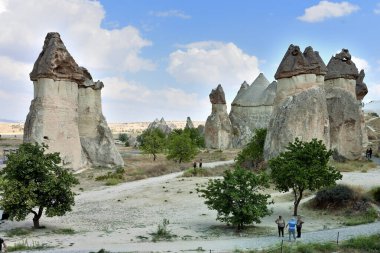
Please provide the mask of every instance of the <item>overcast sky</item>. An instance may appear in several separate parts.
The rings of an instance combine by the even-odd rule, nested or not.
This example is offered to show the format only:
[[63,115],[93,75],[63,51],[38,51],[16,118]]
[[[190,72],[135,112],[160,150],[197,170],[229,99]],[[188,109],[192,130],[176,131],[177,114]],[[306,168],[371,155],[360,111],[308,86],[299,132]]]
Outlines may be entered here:
[[226,94],[227,104],[231,103],[243,81],[252,82],[261,71],[271,82],[282,58],[290,44],[300,45],[302,51],[308,45],[319,52],[326,64],[332,56],[343,48],[348,48],[358,68],[364,68],[367,74],[365,79],[370,92],[364,101],[378,100],[380,92],[380,1],[337,1],[271,0],[259,1],[237,0],[232,1],[196,0],[189,1],[169,0],[103,0],[99,1],[79,0],[0,0],[0,119],[25,120],[33,95],[33,87],[29,74],[41,50],[47,32],[59,32],[67,48],[78,64],[87,68],[95,80],[101,79],[105,85],[102,91],[103,112],[108,122],[152,121],[163,116],[166,120],[185,120],[188,115],[194,120],[205,120],[211,111],[208,95],[220,82]]

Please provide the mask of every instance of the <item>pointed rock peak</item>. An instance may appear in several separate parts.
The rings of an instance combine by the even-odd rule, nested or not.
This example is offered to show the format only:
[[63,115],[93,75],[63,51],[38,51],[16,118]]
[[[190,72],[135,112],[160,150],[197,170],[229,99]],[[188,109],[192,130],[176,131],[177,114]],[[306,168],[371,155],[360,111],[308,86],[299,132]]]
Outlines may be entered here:
[[306,50],[302,53],[299,47],[291,44],[288,49],[283,58],[279,66],[275,75],[275,79],[287,78],[298,75],[303,74],[308,74],[325,75],[327,70],[325,65],[318,52],[313,50],[310,46],[304,49]]
[[249,85],[245,80],[241,85],[240,90],[239,91],[243,89],[247,89],[249,86]]
[[249,85],[245,80],[241,85],[239,90],[237,94],[232,103],[232,105],[239,104],[239,101],[243,94],[248,90],[250,86]]
[[351,79],[357,79],[359,75],[358,70],[355,64],[351,59],[351,54],[350,54],[348,49],[342,49],[342,51],[334,56],[332,56],[327,66],[328,71],[325,80],[340,78]]
[[53,32],[47,33],[42,51],[34,64],[33,70],[30,74],[30,78],[33,82],[40,78],[48,78],[56,80],[66,80],[75,82],[79,84],[84,82],[87,74],[84,74],[82,69],[78,65],[70,54],[67,50],[65,46],[60,37],[59,33]]
[[210,101],[213,104],[226,104],[225,95],[225,94],[221,85],[220,83],[215,90],[214,88],[209,95]]
[[185,128],[194,128],[193,122],[192,121],[190,117],[187,117],[186,125]]
[[251,86],[251,87],[256,86],[260,86],[267,87],[270,83],[266,77],[265,77],[263,73],[260,73],[258,76],[253,82]]
[[160,123],[165,123],[166,125],[165,119],[164,121],[164,117],[163,116],[160,120]]
[[358,77],[356,81],[356,94],[357,100],[361,100],[365,97],[368,92],[368,89],[366,85],[363,81],[365,76],[364,70],[361,70]]

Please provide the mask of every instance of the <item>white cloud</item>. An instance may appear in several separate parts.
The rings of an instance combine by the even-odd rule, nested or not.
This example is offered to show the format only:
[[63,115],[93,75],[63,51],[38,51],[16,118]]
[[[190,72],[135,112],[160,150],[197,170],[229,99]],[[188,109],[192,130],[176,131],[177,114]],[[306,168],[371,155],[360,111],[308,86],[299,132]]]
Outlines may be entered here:
[[344,2],[337,3],[326,1],[320,1],[319,4],[310,7],[305,9],[305,12],[303,16],[298,17],[299,20],[312,23],[324,21],[326,19],[331,18],[335,18],[345,16],[359,10],[359,7],[348,2],[342,1]]
[[374,13],[378,15],[380,14],[380,4],[379,2],[376,6],[375,10],[374,8]]
[[230,86],[239,87],[241,83],[245,80],[249,82],[253,81],[259,73],[259,62],[256,56],[252,56],[245,53],[233,43],[226,43],[211,41],[203,41],[186,45],[170,54],[169,65],[166,70],[180,82],[190,84],[194,83],[199,84],[208,85],[213,87],[220,83],[225,87]]
[[191,16],[184,13],[183,11],[179,10],[168,10],[166,11],[151,11],[150,14],[151,15],[158,17],[166,18],[167,17],[175,17],[183,19],[190,19],[191,17]]
[[364,59],[353,56],[352,55],[351,59],[355,64],[359,71],[362,69],[363,69],[366,71],[364,72],[368,72],[371,68],[368,62]]
[[150,70],[154,68],[154,64],[149,60],[140,57],[140,53],[141,49],[152,44],[151,42],[141,37],[139,32],[134,26],[127,26],[117,29],[107,30],[100,27],[101,23],[105,16],[104,10],[100,3],[96,1],[82,0],[69,0],[65,1],[57,0],[11,0],[13,1],[0,0],[0,10],[5,9],[7,10],[0,13],[0,23],[8,25],[0,25],[0,55],[5,55],[21,61],[34,61],[40,52],[47,32],[55,31],[60,33],[61,37],[69,51],[80,65],[84,65],[90,72],[94,70],[104,71],[108,70],[125,71],[129,71]]
[[[202,120],[206,119],[209,112],[203,108],[210,108],[210,104],[207,98],[201,98],[197,93],[188,93],[180,89],[169,87],[163,88],[151,89],[141,84],[116,77],[103,78],[103,81],[105,86],[102,91],[102,97],[108,102],[104,109],[104,114],[113,121],[133,120],[135,118],[142,120],[150,121],[156,118],[174,119],[185,120],[188,115],[194,119]],[[120,115],[123,115],[125,118],[121,120]]]
[[22,62],[16,61],[6,56],[0,56],[0,78],[5,78],[11,80],[9,81],[13,81],[17,80],[20,81],[27,80],[30,72],[32,71],[33,65]]

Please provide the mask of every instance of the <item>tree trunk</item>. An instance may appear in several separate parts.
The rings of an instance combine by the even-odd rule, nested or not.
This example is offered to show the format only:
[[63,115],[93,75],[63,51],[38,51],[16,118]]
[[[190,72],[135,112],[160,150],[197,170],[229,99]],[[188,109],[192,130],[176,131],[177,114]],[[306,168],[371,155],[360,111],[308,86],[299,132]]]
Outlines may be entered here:
[[153,154],[154,159],[152,160],[155,161],[156,159],[156,154]]
[[296,191],[294,191],[295,202],[294,203],[294,211],[293,216],[297,216],[298,214],[298,207],[303,195],[303,190],[300,190],[298,198],[297,195]]
[[39,221],[42,215],[43,211],[43,207],[39,207],[38,213],[37,213],[33,211],[34,215],[33,220],[34,228],[39,229],[37,228],[41,228],[40,227]]

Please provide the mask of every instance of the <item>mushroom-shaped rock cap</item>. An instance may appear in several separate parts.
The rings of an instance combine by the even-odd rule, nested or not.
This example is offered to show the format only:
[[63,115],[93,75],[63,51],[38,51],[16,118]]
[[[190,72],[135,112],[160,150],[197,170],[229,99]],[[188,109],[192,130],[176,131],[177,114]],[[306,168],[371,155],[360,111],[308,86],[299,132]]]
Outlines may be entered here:
[[209,95],[210,101],[213,104],[226,104],[225,95],[222,87],[220,83],[215,90],[214,88]]
[[368,92],[368,89],[366,85],[363,81],[364,80],[365,74],[364,70],[361,70],[358,77],[356,81],[356,96],[358,100],[362,100]]
[[276,79],[287,78],[298,75],[303,74],[308,74],[325,75],[327,71],[326,66],[317,51],[313,51],[312,47],[307,47],[303,54],[300,50],[299,46],[294,46],[296,45],[291,44],[288,49],[283,58],[276,72],[275,77]]
[[84,82],[85,78],[86,78],[82,70],[75,61],[66,48],[60,37],[59,33],[53,32],[47,33],[42,51],[34,64],[33,70],[30,74],[30,78],[33,82],[40,78],[50,78],[56,80],[67,80],[75,82],[79,84]]
[[357,79],[358,77],[358,70],[354,63],[351,59],[351,54],[350,54],[348,49],[342,49],[342,51],[331,58],[327,66],[328,71],[325,77],[325,80],[340,78],[351,79]]

